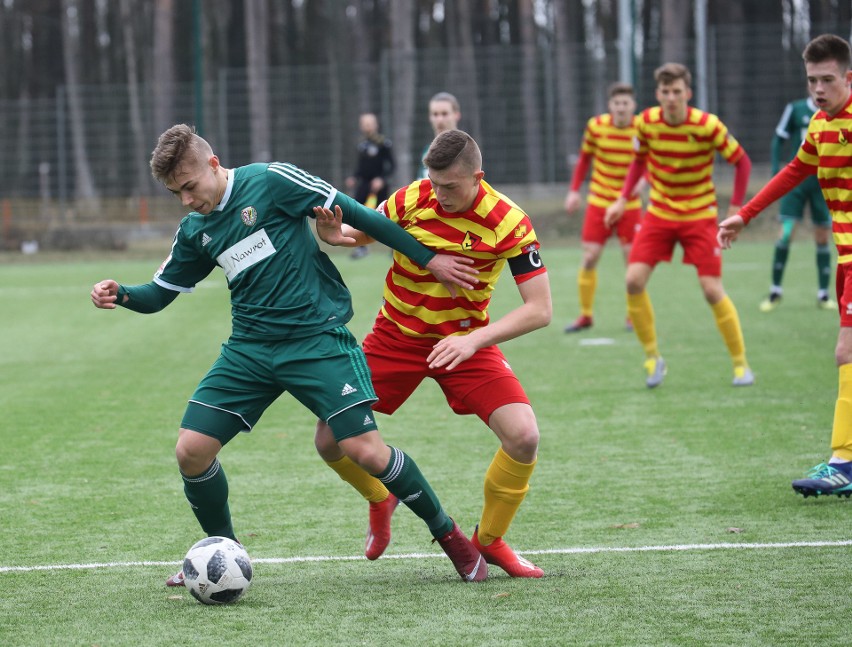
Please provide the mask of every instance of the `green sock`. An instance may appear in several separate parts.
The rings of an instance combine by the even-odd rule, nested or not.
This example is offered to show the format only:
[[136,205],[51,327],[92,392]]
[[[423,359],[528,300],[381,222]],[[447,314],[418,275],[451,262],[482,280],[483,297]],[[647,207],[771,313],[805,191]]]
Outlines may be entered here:
[[827,291],[831,276],[831,253],[828,245],[817,245],[816,250],[816,259],[818,274],[818,283],[820,291]]
[[385,470],[375,476],[403,503],[425,522],[433,536],[437,538],[443,536],[453,528],[453,522],[443,509],[436,495],[414,461],[401,450],[391,447],[391,458]]
[[228,502],[228,483],[224,472],[217,458],[213,462],[201,475],[190,477],[182,474],[185,494],[201,527],[208,536],[223,536],[236,540],[232,524]]
[[772,285],[777,286],[781,286],[783,277],[789,253],[789,247],[778,242],[775,244],[772,268]]

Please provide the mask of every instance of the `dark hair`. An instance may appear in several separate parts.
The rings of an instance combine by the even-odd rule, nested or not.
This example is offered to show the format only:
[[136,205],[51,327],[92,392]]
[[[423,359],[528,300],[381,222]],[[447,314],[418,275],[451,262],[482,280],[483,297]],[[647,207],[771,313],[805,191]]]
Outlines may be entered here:
[[466,170],[473,172],[479,171],[482,163],[481,153],[477,144],[468,133],[458,130],[449,130],[438,135],[433,141],[423,159],[423,163],[427,168],[437,170],[444,170],[458,163],[464,166]]
[[617,82],[610,85],[607,92],[608,99],[610,99],[617,95],[626,94],[632,97],[636,95],[633,86],[627,83]]
[[657,68],[654,73],[654,78],[657,85],[670,85],[679,79],[683,79],[687,87],[691,87],[692,78],[689,69],[683,64],[669,62]]
[[819,63],[829,61],[836,61],[842,69],[849,69],[852,62],[852,54],[849,43],[844,39],[838,36],[831,34],[823,34],[810,41],[803,51],[802,56],[805,63]]
[[206,156],[212,155],[212,150],[207,142],[197,134],[195,128],[186,124],[178,124],[171,127],[160,135],[150,161],[150,165],[153,177],[160,182],[166,182],[174,176],[181,163],[188,160],[195,161]]

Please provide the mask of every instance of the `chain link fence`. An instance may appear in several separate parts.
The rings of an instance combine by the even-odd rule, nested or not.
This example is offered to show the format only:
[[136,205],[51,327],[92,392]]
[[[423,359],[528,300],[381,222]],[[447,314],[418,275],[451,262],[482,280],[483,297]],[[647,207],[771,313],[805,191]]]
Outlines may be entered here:
[[[291,162],[340,186],[355,167],[358,113],[370,109],[379,115],[383,132],[394,141],[399,165],[394,181],[400,186],[415,177],[420,155],[433,136],[427,118],[427,102],[436,91],[451,91],[461,100],[462,124],[481,143],[487,179],[523,203],[517,192],[533,197],[542,210],[559,211],[586,119],[606,109],[605,88],[619,76],[616,43],[594,49],[582,44],[560,47],[543,45],[530,52],[513,47],[475,49],[466,56],[438,49],[416,51],[412,60],[402,62],[388,54],[378,63],[364,67],[341,61],[332,66],[308,66],[270,69],[265,79],[269,107],[268,138],[261,151],[251,150],[254,98],[245,70],[223,69],[202,84],[204,125],[202,132],[227,167],[267,158]],[[196,84],[171,87],[86,86],[75,89],[83,132],[75,132],[69,88],[60,88],[53,99],[0,101],[0,226],[0,248],[17,249],[24,240],[35,240],[48,247],[121,247],[141,231],[171,232],[185,210],[149,177],[148,160],[158,134],[172,123],[193,122],[198,112]],[[755,180],[764,180],[773,130],[786,102],[806,95],[806,85],[800,53],[803,44],[783,44],[777,27],[737,25],[709,30],[705,55],[697,61],[693,42],[683,42],[687,65],[707,70],[706,78],[695,78],[696,95],[707,103],[697,106],[719,115],[755,162]],[[646,42],[634,66],[639,107],[654,105],[653,69],[661,63],[659,42]],[[168,123],[155,123],[154,93],[169,93],[171,118]],[[402,115],[394,103],[407,89],[413,87],[413,110]],[[398,69],[405,69],[412,78],[399,78]]]

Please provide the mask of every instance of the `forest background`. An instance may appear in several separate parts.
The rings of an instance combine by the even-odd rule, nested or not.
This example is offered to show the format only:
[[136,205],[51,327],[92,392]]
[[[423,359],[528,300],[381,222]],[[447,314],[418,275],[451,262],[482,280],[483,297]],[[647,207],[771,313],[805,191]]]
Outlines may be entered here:
[[814,34],[832,32],[848,38],[852,27],[852,3],[842,0],[230,0],[0,0],[0,57],[5,63],[0,95],[0,249],[18,249],[23,241],[38,240],[44,247],[123,246],[132,232],[172,229],[181,210],[151,178],[147,163],[158,134],[175,122],[194,123],[228,167],[266,159],[292,162],[340,186],[354,167],[358,113],[371,110],[379,115],[383,132],[392,139],[397,161],[396,186],[413,178],[420,154],[432,136],[425,109],[431,94],[450,91],[462,102],[462,126],[482,144],[488,179],[498,186],[519,185],[533,202],[536,191],[563,195],[586,119],[605,108],[605,87],[616,79],[635,83],[642,108],[653,103],[653,69],[664,61],[681,61],[693,68],[696,106],[719,114],[761,170],[768,163],[771,134],[786,102],[806,95],[800,50]]

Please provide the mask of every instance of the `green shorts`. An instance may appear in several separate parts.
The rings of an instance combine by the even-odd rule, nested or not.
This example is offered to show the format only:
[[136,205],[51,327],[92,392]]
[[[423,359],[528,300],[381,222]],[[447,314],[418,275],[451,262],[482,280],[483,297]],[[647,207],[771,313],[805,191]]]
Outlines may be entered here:
[[806,206],[810,205],[811,220],[815,226],[824,227],[831,226],[831,215],[827,206],[817,178],[813,176],[806,179],[782,198],[779,207],[779,220],[788,220],[803,221]]
[[232,339],[223,345],[219,357],[197,387],[187,406],[181,426],[218,439],[224,445],[241,431],[249,432],[267,408],[284,392],[288,392],[318,417],[330,425],[337,441],[377,429],[371,406],[376,398],[365,356],[354,337],[344,325],[307,338],[289,340],[252,342]]

